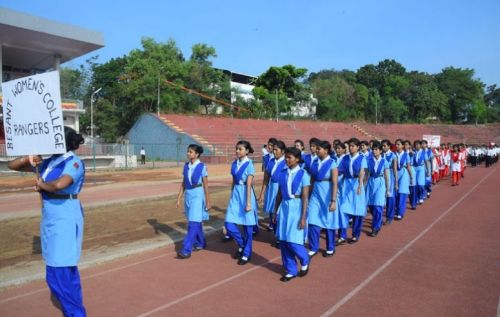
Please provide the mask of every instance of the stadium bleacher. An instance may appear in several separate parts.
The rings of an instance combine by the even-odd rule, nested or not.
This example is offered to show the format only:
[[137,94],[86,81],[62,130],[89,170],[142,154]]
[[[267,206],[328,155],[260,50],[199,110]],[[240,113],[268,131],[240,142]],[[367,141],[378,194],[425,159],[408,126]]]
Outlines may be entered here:
[[239,140],[244,139],[250,141],[256,150],[266,143],[270,136],[284,141],[288,145],[292,145],[295,139],[301,139],[307,144],[310,137],[314,136],[331,142],[334,139],[346,140],[352,137],[356,137],[362,140],[379,139],[391,139],[402,138],[412,140],[421,139],[423,135],[441,135],[441,142],[460,142],[472,144],[483,144],[493,142],[500,143],[500,124],[480,125],[476,126],[472,125],[420,124],[382,124],[330,122],[314,121],[278,121],[250,119],[240,119],[192,115],[161,114],[160,117],[166,124],[180,132],[188,134],[203,145],[214,147],[223,152],[229,147],[232,152],[232,146]]

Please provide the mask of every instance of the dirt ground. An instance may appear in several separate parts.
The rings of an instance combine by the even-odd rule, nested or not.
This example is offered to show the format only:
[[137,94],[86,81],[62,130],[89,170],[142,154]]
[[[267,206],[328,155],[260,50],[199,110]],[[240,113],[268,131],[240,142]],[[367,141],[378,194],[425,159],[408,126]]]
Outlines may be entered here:
[[[175,240],[183,236],[186,228],[186,222],[182,207],[175,208],[176,196],[144,200],[139,197],[137,201],[123,203],[117,202],[101,207],[85,208],[85,230],[83,246],[84,251],[93,249],[110,248],[122,244],[155,238],[159,235],[165,235]],[[35,217],[18,218],[0,221],[0,269],[41,259],[41,251],[39,231],[40,216]],[[97,186],[101,184],[149,181],[162,181],[179,178],[182,168],[161,169],[124,171],[113,171],[89,173],[86,178],[86,186]],[[210,185],[210,192],[212,205],[210,220],[204,225],[216,227],[215,223],[219,223],[219,227],[224,218],[224,213],[230,192],[228,186],[219,185]],[[25,174],[0,178],[0,189],[4,189],[3,195],[16,190],[26,191],[31,190],[32,175]],[[228,165],[209,165],[208,170],[209,176],[228,175]],[[98,181],[93,185],[93,178]]]
[[[137,181],[165,181],[180,178],[182,173],[182,167],[170,167],[168,168],[148,169],[122,170],[90,171],[86,171],[85,187],[90,186],[98,186],[103,184],[118,183]],[[31,191],[33,188],[33,175],[29,173],[14,173],[0,176],[0,195],[15,192]],[[209,176],[229,175],[230,171],[230,166],[223,164],[221,165],[210,165],[207,167]]]

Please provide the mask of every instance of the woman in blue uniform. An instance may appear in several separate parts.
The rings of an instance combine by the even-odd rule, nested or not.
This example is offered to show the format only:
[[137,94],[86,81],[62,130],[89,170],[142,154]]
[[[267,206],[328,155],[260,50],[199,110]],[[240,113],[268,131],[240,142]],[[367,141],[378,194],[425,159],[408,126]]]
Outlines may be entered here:
[[409,188],[412,184],[411,179],[412,178],[410,162],[410,158],[408,154],[404,149],[403,140],[397,139],[395,143],[397,151],[396,152],[397,172],[398,189],[396,197],[396,213],[395,220],[402,220],[405,214],[406,210],[407,199],[409,192]]
[[397,168],[396,155],[390,150],[391,146],[391,142],[387,139],[381,140],[383,154],[382,155],[389,165],[390,176],[389,189],[389,195],[386,200],[386,221],[383,225],[387,225],[391,224],[395,214],[396,196],[398,189],[397,176]]
[[317,145],[320,140],[314,137],[309,140],[310,153],[303,156],[304,169],[305,169],[309,174],[312,163],[317,159]]
[[51,292],[60,303],[64,316],[86,316],[86,311],[83,305],[80,277],[77,265],[80,259],[84,226],[84,219],[83,210],[78,197],[84,182],[85,171],[83,162],[74,152],[84,141],[82,136],[69,127],[65,127],[66,153],[62,155],[54,155],[45,160],[36,155],[30,164],[30,157],[22,157],[9,162],[8,168],[19,171],[34,171],[33,167],[41,163],[40,172],[40,177],[36,179],[36,187],[42,197],[42,216],[40,228],[42,255],[46,264],[46,281]]
[[389,164],[382,156],[382,147],[380,142],[374,141],[372,144],[372,154],[368,159],[368,168],[369,178],[367,187],[368,197],[368,204],[370,211],[372,214],[372,231],[369,235],[373,237],[377,236],[381,228],[382,222],[383,209],[386,203],[386,199],[389,195]]
[[[348,215],[342,214],[347,221],[344,226],[341,226],[338,231],[338,235],[336,243],[336,246],[341,245],[346,243],[347,239],[347,231],[342,229],[349,228],[349,220]],[[335,160],[337,167],[345,156],[347,147],[346,147],[345,143],[338,140],[335,146],[335,153],[336,151]],[[338,182],[337,201],[340,202],[341,200],[341,196],[343,184],[343,178],[344,176],[340,173],[338,173]],[[337,208],[338,211],[340,216],[341,211]]]
[[202,222],[209,219],[208,211],[211,207],[208,192],[208,176],[206,167],[204,163],[200,162],[199,157],[204,152],[201,146],[194,144],[190,144],[187,149],[187,154],[188,162],[185,163],[183,171],[183,181],[180,187],[176,205],[178,209],[183,194],[185,194],[184,201],[184,212],[188,221],[188,228],[186,236],[184,240],[183,249],[176,254],[181,259],[189,258],[193,249],[196,251],[206,248],[206,242],[202,226]]
[[340,163],[339,168],[339,174],[344,175],[340,202],[339,207],[341,212],[352,216],[353,221],[352,228],[352,237],[347,243],[355,243],[359,241],[363,223],[363,220],[366,215],[366,197],[364,191],[365,189],[363,183],[365,170],[367,167],[366,158],[359,153],[360,141],[356,138],[351,138],[349,141],[349,149],[350,155],[345,156]]
[[263,211],[269,215],[270,221],[268,229],[270,231],[275,231],[275,226],[273,222],[273,213],[275,205],[276,198],[278,191],[278,185],[279,175],[282,170],[286,168],[284,153],[286,147],[284,142],[278,140],[275,142],[273,150],[274,156],[267,165],[261,190],[258,201],[263,204]]
[[319,141],[317,148],[318,159],[311,165],[311,172],[313,188],[309,202],[308,215],[308,232],[310,250],[309,256],[315,256],[319,250],[319,242],[321,229],[325,229],[326,233],[326,248],[323,254],[324,257],[330,257],[334,255],[335,251],[335,230],[348,227],[348,220],[346,216],[338,210],[337,206],[338,184],[338,175],[337,164],[329,155],[332,147],[328,141]]
[[417,204],[422,204],[426,198],[425,183],[425,154],[421,147],[421,140],[414,140],[414,149],[415,149],[412,162],[413,167],[415,172],[413,185],[416,190],[416,197],[411,203],[412,207]]
[[[276,201],[275,214],[277,217],[277,237],[280,242],[280,247],[283,265],[285,272],[280,280],[284,282],[288,282],[297,276],[303,277],[308,273],[310,260],[304,245],[307,238],[307,210],[309,193],[310,179],[309,175],[300,167],[301,153],[299,149],[290,147],[285,150],[286,163],[288,167],[281,172],[279,180],[279,189]],[[297,268],[296,258],[298,258],[301,266],[300,271]]]
[[[252,184],[255,173],[255,169],[253,163],[246,155],[253,153],[253,149],[248,141],[242,140],[236,144],[236,153],[237,159],[232,163],[231,172],[233,180],[232,185],[232,190],[226,213],[225,226],[228,234],[237,244],[238,249],[234,256],[238,260],[237,265],[245,265],[250,259],[252,252],[252,238],[253,228],[257,223],[257,202]],[[242,226],[243,231],[242,235],[238,226]]]

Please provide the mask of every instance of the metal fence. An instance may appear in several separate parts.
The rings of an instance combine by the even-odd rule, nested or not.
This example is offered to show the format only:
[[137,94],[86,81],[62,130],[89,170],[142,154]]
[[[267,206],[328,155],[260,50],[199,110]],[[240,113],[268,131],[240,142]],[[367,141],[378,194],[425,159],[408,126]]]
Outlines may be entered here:
[[[143,167],[155,168],[169,166],[178,166],[185,162],[188,144],[178,143],[148,144],[141,144],[119,143],[107,144],[97,143],[93,147],[91,143],[81,145],[76,154],[89,161],[93,158],[97,158],[101,160],[122,157],[125,163],[124,168]],[[202,161],[209,164],[228,164],[235,159],[235,148],[234,144],[215,144],[211,145],[203,145],[204,151],[201,157]],[[5,162],[14,158],[7,156],[6,151],[5,144],[0,144],[0,161]],[[255,162],[261,162],[263,157],[259,151],[248,156]],[[143,147],[147,155],[145,164],[141,164],[141,159],[140,152]],[[92,167],[89,163],[86,167]],[[136,162],[131,162],[131,160],[136,160]]]

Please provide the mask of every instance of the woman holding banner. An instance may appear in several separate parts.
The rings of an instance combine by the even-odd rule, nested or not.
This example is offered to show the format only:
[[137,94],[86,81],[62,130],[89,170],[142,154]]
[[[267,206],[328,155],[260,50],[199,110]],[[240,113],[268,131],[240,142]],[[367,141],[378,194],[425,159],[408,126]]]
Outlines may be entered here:
[[66,153],[62,155],[54,155],[44,161],[40,156],[18,158],[8,163],[8,167],[12,170],[34,172],[36,167],[40,166],[40,175],[36,174],[35,189],[41,193],[42,201],[42,217],[40,227],[42,255],[46,264],[46,281],[52,293],[59,301],[65,316],[87,316],[83,304],[80,278],[77,264],[81,255],[84,221],[83,210],[80,202],[77,198],[84,182],[85,169],[82,161],[74,152],[84,141],[82,135],[69,127],[65,127]]

